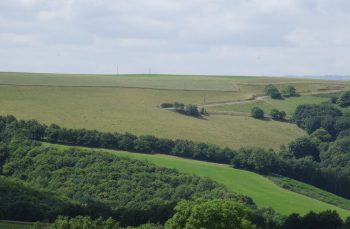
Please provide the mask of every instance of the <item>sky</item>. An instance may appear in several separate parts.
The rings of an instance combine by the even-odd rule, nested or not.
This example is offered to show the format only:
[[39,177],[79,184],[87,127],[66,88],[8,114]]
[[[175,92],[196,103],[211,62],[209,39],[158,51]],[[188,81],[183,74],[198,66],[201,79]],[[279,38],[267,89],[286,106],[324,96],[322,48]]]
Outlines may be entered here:
[[0,0],[0,71],[75,73],[118,73],[138,73],[205,74],[228,75],[326,75],[333,74],[350,75],[350,0],[344,0]]

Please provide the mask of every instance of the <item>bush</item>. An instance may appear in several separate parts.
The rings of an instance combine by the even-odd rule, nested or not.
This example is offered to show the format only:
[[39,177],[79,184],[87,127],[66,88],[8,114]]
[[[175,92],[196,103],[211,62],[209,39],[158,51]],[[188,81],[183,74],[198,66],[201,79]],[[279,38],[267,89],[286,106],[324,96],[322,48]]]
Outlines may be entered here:
[[264,117],[264,112],[261,108],[257,107],[253,107],[251,111],[251,116],[254,118],[259,119],[263,119]]
[[298,138],[294,141],[290,143],[289,142],[288,148],[290,153],[296,158],[300,158],[309,156],[313,157],[314,160],[319,160],[319,155],[320,153],[317,144],[309,138],[307,137],[300,137],[302,138]]
[[270,113],[272,119],[277,120],[284,120],[286,115],[287,114],[283,111],[280,111],[276,109],[272,109]]
[[334,96],[332,96],[329,101],[330,103],[335,104],[337,103],[338,99],[338,97]]
[[295,87],[290,85],[285,89],[286,96],[291,97],[296,96],[298,95]]
[[186,115],[193,116],[198,117],[196,116],[200,116],[200,113],[199,113],[197,105],[195,105],[189,104],[185,106],[185,110],[184,110]]
[[173,108],[174,106],[174,104],[168,103],[161,103],[160,106],[162,108]]
[[350,106],[350,91],[347,91],[343,93],[339,98],[337,102],[339,106],[343,107],[347,107]]
[[266,86],[264,91],[266,92],[264,93],[274,99],[280,99],[282,98],[281,94],[277,88],[278,87],[274,87],[276,86],[269,84],[271,85],[268,85]]

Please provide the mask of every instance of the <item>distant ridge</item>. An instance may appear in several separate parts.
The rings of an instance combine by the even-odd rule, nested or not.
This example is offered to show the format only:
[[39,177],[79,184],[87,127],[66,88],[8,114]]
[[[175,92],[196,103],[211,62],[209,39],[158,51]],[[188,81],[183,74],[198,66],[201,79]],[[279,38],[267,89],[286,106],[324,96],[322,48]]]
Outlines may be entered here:
[[289,77],[302,78],[313,79],[330,80],[350,80],[350,75],[326,75],[318,76],[307,75],[303,76],[291,76]]

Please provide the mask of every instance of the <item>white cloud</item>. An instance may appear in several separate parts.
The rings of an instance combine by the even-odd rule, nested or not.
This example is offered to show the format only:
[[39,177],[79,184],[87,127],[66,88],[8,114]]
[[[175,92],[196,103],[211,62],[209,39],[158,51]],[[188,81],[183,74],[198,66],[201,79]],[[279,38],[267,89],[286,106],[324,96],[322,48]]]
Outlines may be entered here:
[[187,0],[52,0],[0,0],[0,70],[15,71],[99,72],[103,73],[114,72],[117,62],[123,72],[147,72],[150,67],[156,72],[187,73],[282,75],[297,74],[326,74],[330,73],[349,74],[350,67],[345,60],[350,59],[350,14],[350,1],[345,0]]

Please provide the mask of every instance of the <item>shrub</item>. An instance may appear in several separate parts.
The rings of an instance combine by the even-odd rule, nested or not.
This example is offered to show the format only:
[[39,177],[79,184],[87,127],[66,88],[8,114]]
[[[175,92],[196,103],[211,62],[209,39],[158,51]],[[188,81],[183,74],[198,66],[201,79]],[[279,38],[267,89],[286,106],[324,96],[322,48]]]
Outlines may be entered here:
[[253,107],[251,111],[251,116],[254,118],[259,119],[263,119],[264,117],[264,112],[261,108],[257,107]]
[[286,95],[290,97],[296,96],[298,95],[295,87],[290,85],[285,89],[285,91]]
[[337,102],[339,106],[343,107],[347,107],[350,106],[350,91],[347,91],[343,93],[339,98]]
[[287,114],[283,111],[280,111],[276,109],[272,109],[270,113],[272,119],[277,120],[284,120],[286,115]]
[[269,84],[271,85],[268,85],[266,86],[264,91],[266,92],[264,93],[274,99],[280,99],[282,98],[281,94],[277,88],[278,87],[274,87],[276,86]]

